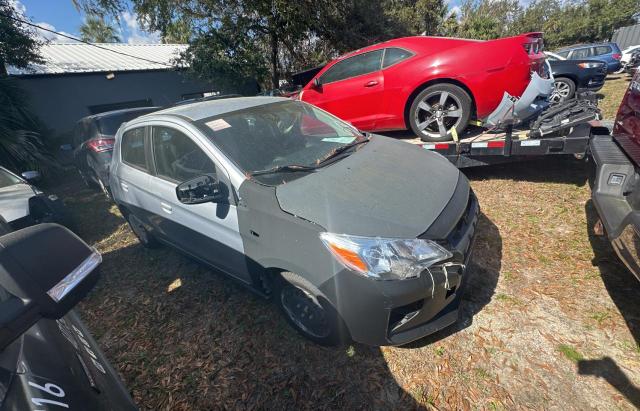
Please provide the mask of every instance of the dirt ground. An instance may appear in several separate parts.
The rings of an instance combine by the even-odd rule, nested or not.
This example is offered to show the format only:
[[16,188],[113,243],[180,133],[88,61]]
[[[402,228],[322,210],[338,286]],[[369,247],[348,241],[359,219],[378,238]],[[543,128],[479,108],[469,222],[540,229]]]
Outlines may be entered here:
[[[291,330],[273,306],[220,275],[167,248],[148,250],[139,245],[114,206],[73,178],[54,190],[63,197],[77,219],[79,235],[103,253],[102,280],[78,310],[142,409],[469,409],[633,409],[640,406],[640,282],[625,270],[606,241],[594,236],[592,228],[597,218],[591,203],[588,177],[593,163],[564,158],[548,159],[465,171],[479,199],[483,211],[460,320],[455,326],[405,347],[372,348],[356,344],[338,349],[322,348],[304,340]],[[606,86],[620,95],[627,81],[620,79]]]

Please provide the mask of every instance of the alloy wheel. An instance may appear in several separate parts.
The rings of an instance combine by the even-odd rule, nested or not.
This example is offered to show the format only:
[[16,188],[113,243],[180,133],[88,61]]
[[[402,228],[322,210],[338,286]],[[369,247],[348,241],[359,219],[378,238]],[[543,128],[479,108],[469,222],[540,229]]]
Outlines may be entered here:
[[568,83],[557,81],[554,84],[554,88],[549,100],[553,102],[560,102],[568,98],[571,89]]
[[417,107],[414,114],[417,127],[424,135],[431,137],[445,137],[451,129],[457,127],[461,120],[463,114],[462,109],[462,104],[459,98],[453,94],[447,91],[436,91],[424,97]]
[[294,324],[306,333],[316,338],[325,338],[331,333],[331,329],[325,310],[321,305],[316,298],[306,291],[298,287],[288,284],[281,289],[280,296],[282,306],[286,314]]

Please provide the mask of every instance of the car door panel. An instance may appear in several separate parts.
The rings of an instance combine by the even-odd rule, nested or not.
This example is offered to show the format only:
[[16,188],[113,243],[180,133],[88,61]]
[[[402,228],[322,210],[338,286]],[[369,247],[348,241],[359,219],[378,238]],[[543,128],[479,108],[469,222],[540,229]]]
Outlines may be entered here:
[[381,114],[382,102],[384,87],[384,77],[381,70],[383,50],[375,50],[371,52],[359,54],[338,62],[326,70],[319,78],[322,83],[319,87],[305,89],[302,99],[330,112],[340,118],[351,123],[356,127],[363,130],[370,130],[375,128],[376,121]]
[[[236,206],[230,202],[224,203],[183,204],[177,199],[176,190],[178,181],[159,174],[157,164],[159,155],[154,148],[154,162],[156,166],[156,175],[150,177],[148,183],[149,202],[144,207],[152,213],[151,222],[161,238],[187,253],[245,282],[250,282],[242,241],[239,232]],[[221,167],[215,165],[215,173],[222,183],[230,187],[229,178]],[[187,131],[173,128],[171,130],[181,133],[182,138],[189,138],[199,150],[203,149]],[[157,129],[168,127],[152,126],[152,140],[159,137],[155,135]],[[208,161],[216,163],[209,156]]]

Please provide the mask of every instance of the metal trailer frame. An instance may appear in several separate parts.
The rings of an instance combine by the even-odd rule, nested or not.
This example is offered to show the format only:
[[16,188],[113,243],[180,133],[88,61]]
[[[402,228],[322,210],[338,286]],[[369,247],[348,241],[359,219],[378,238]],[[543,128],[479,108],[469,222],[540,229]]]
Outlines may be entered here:
[[573,155],[578,158],[583,158],[588,152],[590,138],[595,131],[604,127],[599,123],[600,115],[594,93],[589,93],[562,103],[550,106],[532,121],[528,122],[528,128],[518,128],[511,123],[501,123],[501,131],[484,130],[467,132],[462,138],[449,142],[428,143],[416,138],[408,142],[443,155],[454,165],[459,168],[482,166],[517,161],[548,155]]

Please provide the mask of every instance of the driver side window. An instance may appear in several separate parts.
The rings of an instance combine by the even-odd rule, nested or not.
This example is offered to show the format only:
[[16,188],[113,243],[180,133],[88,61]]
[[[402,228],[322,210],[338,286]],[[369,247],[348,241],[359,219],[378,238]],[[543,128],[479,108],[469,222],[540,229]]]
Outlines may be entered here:
[[154,126],[152,129],[152,141],[153,155],[156,173],[159,177],[180,183],[204,174],[216,174],[216,169],[214,164],[204,151],[199,148],[196,143],[187,136],[179,131],[171,128],[166,127]]
[[321,84],[326,84],[339,81],[358,76],[371,73],[381,69],[383,50],[374,50],[376,51],[367,52],[350,57],[337,63],[328,69],[320,78]]

